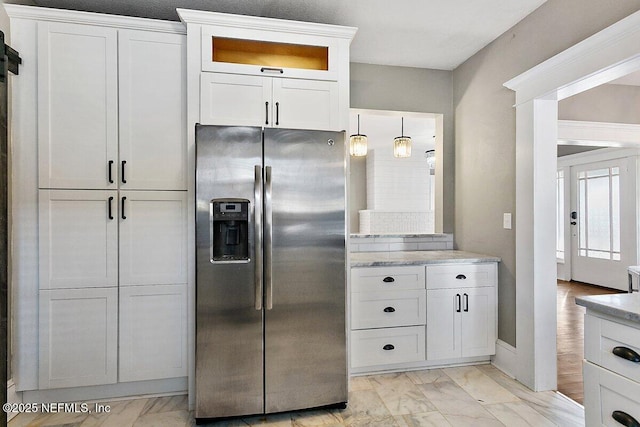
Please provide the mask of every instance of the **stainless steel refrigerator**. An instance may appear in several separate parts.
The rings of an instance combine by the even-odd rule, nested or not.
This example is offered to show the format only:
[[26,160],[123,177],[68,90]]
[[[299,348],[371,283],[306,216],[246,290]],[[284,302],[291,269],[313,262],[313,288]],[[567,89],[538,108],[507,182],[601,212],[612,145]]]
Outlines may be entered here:
[[271,413],[332,405],[345,406],[347,401],[345,252],[345,174],[344,133],[247,127],[198,126],[196,130],[196,393],[196,419],[202,419]]

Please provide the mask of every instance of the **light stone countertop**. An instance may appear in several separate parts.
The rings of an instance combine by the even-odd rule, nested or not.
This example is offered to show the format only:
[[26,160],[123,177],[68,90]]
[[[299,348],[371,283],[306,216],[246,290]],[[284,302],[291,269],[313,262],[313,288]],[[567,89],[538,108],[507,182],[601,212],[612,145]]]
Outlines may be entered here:
[[640,293],[623,293],[621,294],[614,294],[576,297],[576,304],[585,307],[589,310],[634,322],[640,324]]
[[427,250],[423,251],[402,251],[380,252],[357,252],[351,253],[351,267],[415,265],[453,263],[471,263],[494,262],[501,262],[500,258],[482,254],[456,250]]

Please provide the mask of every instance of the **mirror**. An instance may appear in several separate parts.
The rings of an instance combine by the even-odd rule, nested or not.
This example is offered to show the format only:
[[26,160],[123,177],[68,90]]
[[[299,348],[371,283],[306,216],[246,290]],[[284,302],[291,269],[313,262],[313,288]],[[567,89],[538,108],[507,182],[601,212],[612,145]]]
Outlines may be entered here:
[[[443,118],[441,114],[359,109],[351,109],[349,136],[358,133],[358,114],[360,118],[360,133],[368,136],[368,156],[360,157],[350,156],[350,229],[352,234],[367,235],[408,235],[442,233],[442,152]],[[394,138],[401,135],[403,126],[405,136],[410,136],[412,141],[411,157],[395,158],[393,152]],[[430,150],[435,150],[435,166],[430,168],[425,153]]]

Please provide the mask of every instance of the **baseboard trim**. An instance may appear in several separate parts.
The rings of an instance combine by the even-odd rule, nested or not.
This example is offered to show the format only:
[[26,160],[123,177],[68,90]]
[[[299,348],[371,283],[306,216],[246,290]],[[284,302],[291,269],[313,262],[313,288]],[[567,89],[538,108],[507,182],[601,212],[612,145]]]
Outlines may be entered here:
[[[22,403],[22,393],[17,391],[13,379],[9,379],[7,382],[7,403]],[[18,415],[19,412],[7,412],[7,422],[13,418]]]
[[491,359],[491,364],[509,376],[515,379],[517,368],[517,349],[509,344],[501,340],[497,340],[496,345],[496,354]]

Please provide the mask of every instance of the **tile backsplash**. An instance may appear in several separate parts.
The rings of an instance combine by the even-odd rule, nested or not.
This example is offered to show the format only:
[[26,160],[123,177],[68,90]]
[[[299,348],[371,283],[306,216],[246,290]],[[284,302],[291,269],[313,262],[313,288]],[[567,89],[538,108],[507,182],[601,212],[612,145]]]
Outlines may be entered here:
[[450,250],[454,249],[453,240],[453,234],[427,234],[405,235],[387,235],[383,234],[377,235],[372,235],[352,234],[350,238],[350,252],[378,252],[401,251],[430,250]]

